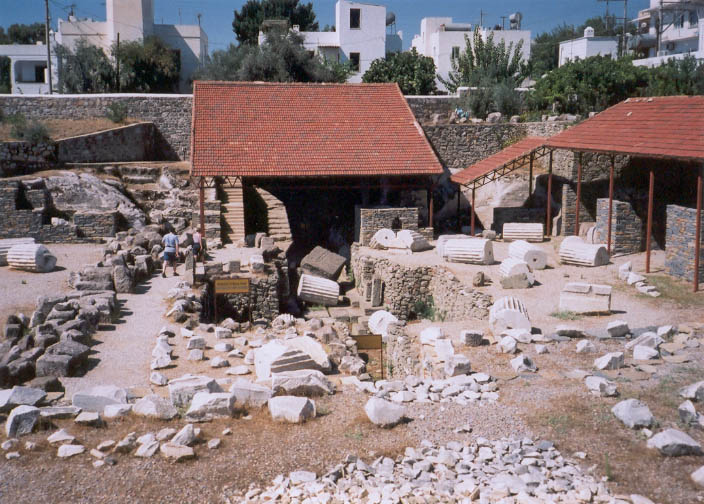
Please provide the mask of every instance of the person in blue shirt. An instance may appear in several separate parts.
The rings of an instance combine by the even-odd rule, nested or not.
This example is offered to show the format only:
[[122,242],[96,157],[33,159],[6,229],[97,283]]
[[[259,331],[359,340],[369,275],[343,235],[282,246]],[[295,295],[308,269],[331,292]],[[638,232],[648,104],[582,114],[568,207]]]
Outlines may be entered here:
[[176,260],[179,249],[179,244],[178,237],[171,231],[164,236],[161,243],[164,245],[164,251],[163,256],[164,262],[162,274],[162,277],[166,278],[166,270],[168,265],[172,265],[174,276],[178,276],[176,269]]

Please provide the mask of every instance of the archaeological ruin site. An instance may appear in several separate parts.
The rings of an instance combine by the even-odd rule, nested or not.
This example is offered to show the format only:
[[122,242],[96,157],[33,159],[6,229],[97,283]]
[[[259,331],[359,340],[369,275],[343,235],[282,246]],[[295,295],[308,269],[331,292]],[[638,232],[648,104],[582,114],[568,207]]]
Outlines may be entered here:
[[363,503],[704,503],[704,265],[701,180],[704,173],[704,96],[631,98],[590,117],[548,115],[535,122],[468,120],[455,114],[456,96],[404,96],[396,84],[316,84],[195,81],[193,95],[1,95],[0,112],[44,120],[90,122],[114,102],[126,108],[131,124],[42,142],[0,142],[0,406],[0,502]]

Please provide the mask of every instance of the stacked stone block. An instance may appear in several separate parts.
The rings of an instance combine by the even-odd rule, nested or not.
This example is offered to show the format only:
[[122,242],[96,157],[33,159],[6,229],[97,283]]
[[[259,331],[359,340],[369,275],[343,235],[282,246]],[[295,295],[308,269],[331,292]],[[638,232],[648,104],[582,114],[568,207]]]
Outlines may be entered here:
[[[419,209],[415,207],[391,208],[366,208],[356,207],[356,241],[366,247],[375,233],[381,229],[392,229],[396,230],[405,229],[415,231],[419,231],[418,223],[419,217]],[[424,236],[430,233],[426,230]]]
[[[696,209],[673,205],[667,205],[666,251],[665,269],[668,274],[690,281],[694,280],[695,241],[696,233]],[[704,282],[704,247],[703,245],[700,255],[699,282]],[[704,245],[704,225],[701,226],[702,244]]]
[[[643,221],[636,213],[629,202],[613,200],[611,244],[611,254],[627,254],[640,252],[644,249],[645,231]],[[607,243],[608,233],[608,214],[609,202],[608,198],[597,199],[596,237],[599,243]]]

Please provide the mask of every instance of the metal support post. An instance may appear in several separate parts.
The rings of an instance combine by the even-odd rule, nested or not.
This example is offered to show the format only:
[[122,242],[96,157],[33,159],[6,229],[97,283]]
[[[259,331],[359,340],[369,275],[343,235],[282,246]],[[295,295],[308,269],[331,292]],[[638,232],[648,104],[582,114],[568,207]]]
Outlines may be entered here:
[[611,158],[610,173],[609,184],[609,200],[608,213],[607,236],[607,249],[610,255],[611,254],[612,234],[612,221],[613,205],[614,183],[614,172],[615,156],[612,155]]
[[552,179],[553,157],[553,151],[551,150],[549,154],[549,169],[548,173],[547,194],[547,205],[546,228],[546,234],[551,237],[552,234],[552,223],[551,210],[552,188]]
[[647,223],[646,246],[646,255],[645,272],[650,274],[651,245],[652,223],[654,191],[654,170],[651,165],[649,176],[649,187],[648,206]]
[[577,184],[576,199],[575,220],[575,224],[574,235],[579,237],[580,217],[581,188],[582,170],[582,151],[578,155],[578,165]]

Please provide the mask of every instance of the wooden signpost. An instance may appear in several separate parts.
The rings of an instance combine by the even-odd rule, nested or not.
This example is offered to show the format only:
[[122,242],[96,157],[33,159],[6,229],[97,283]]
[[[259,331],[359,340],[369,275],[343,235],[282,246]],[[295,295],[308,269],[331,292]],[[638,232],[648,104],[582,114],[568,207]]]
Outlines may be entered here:
[[252,317],[251,303],[250,280],[249,278],[225,278],[223,279],[216,279],[213,281],[214,291],[214,309],[215,323],[218,324],[217,296],[225,294],[248,294],[248,306],[250,322]]

